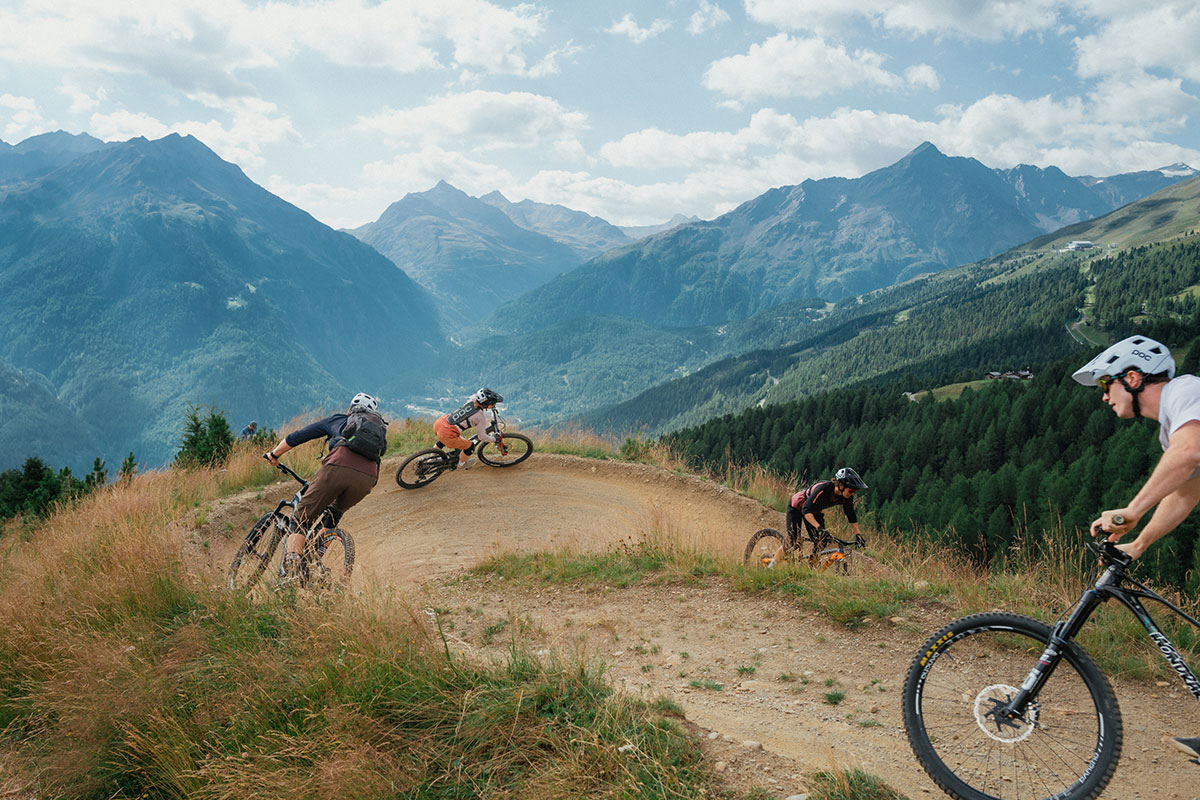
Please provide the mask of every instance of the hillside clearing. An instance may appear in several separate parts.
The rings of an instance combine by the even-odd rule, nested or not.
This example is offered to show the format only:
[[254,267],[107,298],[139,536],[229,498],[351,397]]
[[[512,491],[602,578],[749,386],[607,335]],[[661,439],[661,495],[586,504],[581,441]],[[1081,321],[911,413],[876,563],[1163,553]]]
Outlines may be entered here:
[[[926,635],[955,614],[935,603],[914,606],[897,620],[873,620],[849,631],[783,597],[735,591],[724,578],[643,580],[630,587],[553,585],[467,574],[468,567],[505,552],[601,550],[660,534],[733,561],[755,528],[782,527],[782,514],[709,481],[648,466],[538,453],[528,462],[511,470],[478,469],[450,474],[420,491],[399,490],[387,472],[375,492],[347,516],[346,526],[358,540],[361,565],[352,587],[356,592],[394,592],[438,618],[452,649],[502,658],[514,641],[604,664],[615,685],[649,700],[662,696],[677,704],[702,739],[708,756],[737,790],[762,787],[778,798],[806,790],[805,775],[833,764],[864,767],[912,798],[941,796],[912,758],[899,721],[899,692],[908,661]],[[1160,744],[1162,736],[1200,732],[1200,716],[1175,681],[1151,684],[1121,681],[1115,683],[1127,726],[1122,762],[1106,796],[1128,800],[1194,800],[1197,783],[1184,761]],[[279,484],[214,505],[202,526],[190,534],[193,545],[207,543],[213,578],[219,578],[240,532],[288,489]],[[836,706],[824,696],[835,691],[845,696]]]

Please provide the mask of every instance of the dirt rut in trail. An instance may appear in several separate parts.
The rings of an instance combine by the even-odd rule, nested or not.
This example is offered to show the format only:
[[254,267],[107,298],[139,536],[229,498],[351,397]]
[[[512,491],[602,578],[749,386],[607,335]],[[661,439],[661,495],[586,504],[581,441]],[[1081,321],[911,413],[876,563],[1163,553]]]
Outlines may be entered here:
[[[804,775],[831,765],[860,766],[914,799],[944,796],[916,764],[905,738],[898,705],[908,662],[927,635],[954,615],[935,604],[906,611],[899,621],[874,620],[851,632],[801,607],[795,600],[734,592],[719,578],[688,585],[643,583],[629,589],[564,587],[518,588],[496,578],[446,581],[486,557],[505,551],[532,552],[567,548],[600,550],[662,531],[676,540],[737,558],[750,534],[762,527],[782,527],[783,515],[713,483],[652,467],[535,452],[527,462],[504,470],[484,466],[449,473],[420,490],[402,490],[393,478],[400,459],[386,461],[379,486],[343,520],[358,544],[358,563],[352,589],[389,585],[439,613],[452,645],[465,652],[504,655],[511,631],[534,644],[604,662],[614,683],[632,693],[675,700],[730,786],[743,791],[758,785],[780,798],[809,791]],[[1116,688],[1125,723],[1125,748],[1116,776],[1102,797],[1118,800],[1200,800],[1200,769],[1163,746],[1163,735],[1200,735],[1200,709],[1177,681],[1117,683]],[[217,569],[227,566],[242,531],[292,489],[282,483],[217,504],[205,526]],[[825,699],[831,691],[845,694],[836,706]]]

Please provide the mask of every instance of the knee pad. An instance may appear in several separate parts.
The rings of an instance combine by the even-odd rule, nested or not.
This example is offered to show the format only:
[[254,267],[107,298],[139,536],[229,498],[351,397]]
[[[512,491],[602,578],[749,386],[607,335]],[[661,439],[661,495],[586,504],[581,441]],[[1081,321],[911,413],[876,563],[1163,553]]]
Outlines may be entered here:
[[467,456],[473,455],[475,450],[475,443],[472,443],[470,447],[463,451]]

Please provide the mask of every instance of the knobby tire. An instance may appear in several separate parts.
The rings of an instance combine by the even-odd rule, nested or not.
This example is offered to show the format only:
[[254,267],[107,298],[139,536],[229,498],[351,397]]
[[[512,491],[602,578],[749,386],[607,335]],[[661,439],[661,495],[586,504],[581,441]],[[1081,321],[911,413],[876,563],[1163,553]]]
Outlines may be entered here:
[[323,590],[339,590],[347,587],[354,568],[356,552],[353,537],[345,530],[338,528],[324,529],[313,537],[317,540],[309,551],[308,587]]
[[942,628],[925,643],[907,672],[902,698],[904,722],[910,745],[926,773],[951,797],[964,800],[1091,800],[1099,795],[1113,776],[1123,743],[1122,720],[1112,688],[1090,657],[1074,642],[1066,643],[1061,661],[1019,724],[1001,725],[986,713],[1013,697],[1041,656],[1052,633],[1049,626],[1031,618],[1009,613],[984,613],[961,618]]
[[750,537],[744,552],[743,563],[747,566],[760,567],[764,566],[763,557],[771,558],[781,545],[785,546],[784,561],[788,560],[791,554],[786,545],[787,537],[776,529],[765,528],[758,531]]
[[[229,569],[227,581],[228,588],[233,591],[250,591],[261,578],[279,545],[290,522],[286,517],[278,516],[273,512],[264,515],[253,525],[233,559]],[[276,523],[276,519],[282,520],[282,527]]]
[[430,448],[413,454],[401,464],[396,473],[396,480],[399,486],[408,489],[415,489],[426,485],[437,479],[443,472],[450,468],[449,455],[437,448]]
[[478,448],[477,453],[479,461],[489,466],[496,467],[506,467],[518,464],[525,460],[533,453],[534,447],[530,438],[522,434],[513,433],[503,435],[503,439],[508,451],[506,455],[501,454],[498,446],[493,443],[482,443]]

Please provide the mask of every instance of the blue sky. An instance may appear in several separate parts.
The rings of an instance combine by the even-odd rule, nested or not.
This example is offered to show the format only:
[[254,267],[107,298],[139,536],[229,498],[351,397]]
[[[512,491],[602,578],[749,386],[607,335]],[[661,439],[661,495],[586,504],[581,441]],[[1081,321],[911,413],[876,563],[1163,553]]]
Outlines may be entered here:
[[111,141],[176,132],[195,135],[262,185],[337,228],[367,223],[407,192],[427,190],[442,178],[475,196],[499,189],[511,200],[531,199],[584,210],[619,224],[653,224],[679,213],[711,218],[775,186],[832,176],[855,177],[893,162],[926,139],[950,155],[971,156],[994,168],[1024,163],[1059,166],[1070,174],[1105,175],[1184,162],[1200,168],[1200,7],[1195,3],[1128,0],[706,0],[512,3],[484,0],[307,0],[303,3],[213,0],[0,0],[0,140],[11,143],[58,128]]

